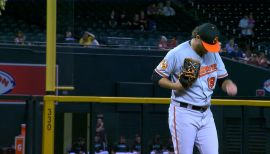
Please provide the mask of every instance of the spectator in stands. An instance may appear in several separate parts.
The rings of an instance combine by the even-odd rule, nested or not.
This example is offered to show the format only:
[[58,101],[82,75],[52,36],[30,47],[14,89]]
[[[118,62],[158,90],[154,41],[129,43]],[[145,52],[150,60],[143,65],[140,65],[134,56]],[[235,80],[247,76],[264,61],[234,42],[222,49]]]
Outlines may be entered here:
[[159,2],[157,6],[158,6],[157,9],[158,7],[157,11],[158,9],[157,15],[165,15],[162,13],[164,13],[163,9],[164,5],[162,2]]
[[90,45],[90,46],[95,47],[100,46],[99,42],[97,41],[95,35],[91,33],[89,33],[90,39],[92,42]]
[[103,114],[99,114],[97,115],[96,130],[96,135],[100,136],[100,139],[102,143],[107,145],[107,139],[105,130],[104,121],[103,122],[104,117]]
[[249,64],[258,65],[258,57],[257,53],[251,53],[251,55],[248,62]]
[[244,63],[248,63],[250,59],[251,55],[251,52],[252,51],[248,50],[243,54],[243,59]]
[[168,48],[171,49],[177,46],[177,40],[175,36],[174,37],[173,36],[171,40],[170,40],[168,44]]
[[230,54],[232,59],[237,60],[243,60],[243,58],[244,58],[242,49],[238,47],[236,47],[234,51]]
[[119,19],[118,20],[118,25],[121,27],[119,28],[127,29],[125,28],[129,29],[130,28],[132,24],[128,19],[125,12],[123,11],[121,14]]
[[167,40],[168,39],[164,36],[161,36],[160,41],[158,45],[159,49],[168,49]]
[[254,33],[253,29],[255,25],[255,21],[253,17],[253,15],[251,12],[248,19],[248,24],[247,35],[250,40],[254,35]]
[[126,139],[125,137],[121,135],[118,143],[114,146],[112,150],[112,154],[123,154],[127,153],[128,154],[129,150],[129,147],[127,143],[126,144]]
[[242,37],[246,37],[247,35],[248,26],[250,26],[248,24],[249,20],[248,22],[248,17],[246,14],[239,22],[239,26],[241,30],[241,33]]
[[26,37],[25,36],[23,32],[19,30],[16,35],[15,39],[14,40],[15,44],[19,44],[23,45],[25,42]]
[[141,25],[139,15],[137,14],[135,14],[133,18],[132,24],[132,28],[135,30],[142,30],[143,32],[144,29],[145,28]]
[[135,139],[135,140],[132,146],[132,150],[131,150],[133,154],[141,154],[141,139],[140,135],[136,134]]
[[109,154],[108,149],[106,145],[107,144],[104,144],[101,140],[99,135],[96,135],[94,139],[94,144],[95,154]]
[[6,4],[7,0],[0,0],[0,15],[1,17],[2,13],[1,11],[4,11],[5,9]]
[[155,3],[154,3],[150,5],[149,5],[147,9],[147,15],[157,15],[158,13],[158,9]]
[[65,43],[74,43],[75,42],[75,38],[72,36],[72,32],[71,31],[67,31],[65,37]]
[[237,48],[238,48],[238,46],[235,42],[235,40],[236,39],[232,38],[226,43],[225,50],[224,50],[228,56],[232,56]]
[[76,154],[74,153],[79,154],[85,154],[86,152],[86,143],[84,138],[80,137],[73,143],[71,150],[70,149],[69,154]]
[[85,47],[87,47],[91,45],[92,43],[92,41],[90,37],[90,33],[88,32],[84,32],[83,36],[82,37],[79,42],[79,43]]
[[241,45],[240,43],[239,47],[240,45],[243,50],[243,58],[242,59],[244,63],[248,63],[251,57],[251,52],[252,54],[251,47],[249,44],[245,43],[244,43]]
[[151,144],[150,145],[150,154],[162,154],[163,152],[163,146],[160,139],[160,135],[157,134],[157,136],[156,134]]
[[148,30],[151,31],[156,31],[157,28],[157,24],[155,20],[151,19],[148,21]]
[[140,15],[139,18],[141,19],[139,19],[141,30],[143,31],[147,28],[147,24],[148,22],[145,16],[145,14],[143,10],[140,11]]
[[116,28],[118,23],[117,22],[115,12],[113,9],[110,15],[109,24],[109,26],[112,28]]
[[163,8],[163,15],[166,16],[175,16],[175,11],[171,6],[171,2],[168,0],[166,2],[166,4]]
[[264,52],[260,52],[259,56],[257,60],[258,60],[258,65],[265,68],[268,67],[269,63],[268,59],[266,57]]
[[97,40],[95,39],[95,35],[91,33],[87,32],[84,32],[83,36],[80,40],[79,43],[85,47],[92,46],[99,46],[99,44]]

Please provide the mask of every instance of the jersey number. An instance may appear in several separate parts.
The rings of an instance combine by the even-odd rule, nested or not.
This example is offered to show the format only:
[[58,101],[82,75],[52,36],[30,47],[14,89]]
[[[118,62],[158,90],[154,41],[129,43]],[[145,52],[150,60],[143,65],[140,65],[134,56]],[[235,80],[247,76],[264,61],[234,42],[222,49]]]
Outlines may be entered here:
[[208,83],[208,87],[209,89],[213,89],[215,84],[215,77],[211,77],[207,79]]

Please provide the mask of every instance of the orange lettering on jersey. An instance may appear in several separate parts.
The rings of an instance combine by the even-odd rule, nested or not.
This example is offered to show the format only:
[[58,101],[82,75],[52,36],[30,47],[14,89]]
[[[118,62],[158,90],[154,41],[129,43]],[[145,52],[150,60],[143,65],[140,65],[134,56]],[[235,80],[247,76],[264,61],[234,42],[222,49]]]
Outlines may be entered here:
[[211,64],[213,65],[206,66],[202,66],[200,69],[199,77],[201,77],[216,71],[217,69],[217,64]]

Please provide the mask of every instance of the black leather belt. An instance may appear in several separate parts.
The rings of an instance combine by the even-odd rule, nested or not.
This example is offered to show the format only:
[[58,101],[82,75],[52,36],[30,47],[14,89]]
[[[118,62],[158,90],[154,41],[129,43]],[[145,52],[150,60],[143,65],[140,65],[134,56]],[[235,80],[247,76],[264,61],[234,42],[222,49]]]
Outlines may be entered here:
[[[194,111],[195,110],[202,112],[205,112],[208,108],[210,106],[199,106],[191,105],[191,107]],[[189,104],[188,103],[180,102],[179,105],[180,103],[180,107],[182,107],[187,108]]]

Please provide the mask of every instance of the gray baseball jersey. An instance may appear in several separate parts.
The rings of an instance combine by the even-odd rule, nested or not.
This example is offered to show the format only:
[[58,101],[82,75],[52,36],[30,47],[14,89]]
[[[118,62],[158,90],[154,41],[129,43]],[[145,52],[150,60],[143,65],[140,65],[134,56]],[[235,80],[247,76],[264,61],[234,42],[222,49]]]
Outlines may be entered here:
[[169,51],[164,58],[156,68],[155,71],[160,75],[164,77],[169,78],[170,77],[173,82],[177,81],[180,74],[182,67],[185,58],[191,58],[200,61],[201,65],[200,71],[198,79],[194,82],[192,86],[185,90],[181,91],[172,90],[172,94],[171,99],[172,102],[183,102],[199,106],[210,105],[211,96],[216,85],[216,80],[219,78],[223,78],[229,75],[228,74],[223,62],[219,54],[220,53],[207,53],[201,57],[192,49],[188,40],[175,48]]
[[[192,86],[182,91],[172,90],[171,103],[169,109],[169,116],[168,121],[171,134],[174,146],[174,150],[175,154],[192,154],[194,143],[199,149],[200,153],[213,154],[218,154],[218,142],[217,133],[212,113],[209,107],[205,112],[193,110],[192,109],[191,105],[201,106],[210,105],[211,96],[216,85],[216,79],[226,77],[228,74],[223,63],[219,54],[217,53],[207,53],[201,57],[194,51],[188,41],[181,44],[169,52],[156,68],[155,71],[160,75],[167,78],[171,78],[172,82],[176,82],[178,80],[185,58],[191,58],[195,60],[200,61],[201,65],[200,69],[199,76]],[[181,107],[179,102],[184,102],[189,104],[189,106],[185,108]]]

